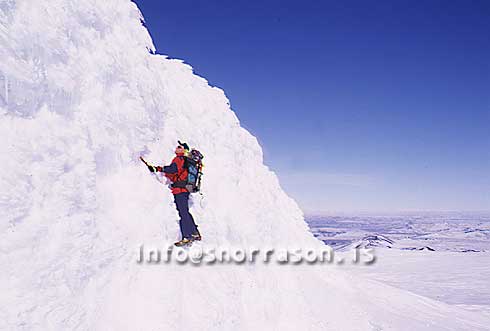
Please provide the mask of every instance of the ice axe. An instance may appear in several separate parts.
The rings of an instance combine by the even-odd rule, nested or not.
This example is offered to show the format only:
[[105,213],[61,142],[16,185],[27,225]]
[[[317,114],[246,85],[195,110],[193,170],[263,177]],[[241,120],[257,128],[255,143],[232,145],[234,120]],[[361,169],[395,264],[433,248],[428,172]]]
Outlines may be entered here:
[[150,165],[146,162],[148,161],[144,160],[144,159],[141,155],[139,158],[145,165],[149,167]]
[[140,156],[140,160],[147,166],[150,171],[150,172],[155,173],[158,169],[158,168],[154,166],[149,164],[142,156]]
[[163,183],[161,179],[158,176],[156,172],[157,168],[157,167],[154,166],[149,164],[141,155],[139,158],[148,168],[154,175],[157,180],[161,183]]

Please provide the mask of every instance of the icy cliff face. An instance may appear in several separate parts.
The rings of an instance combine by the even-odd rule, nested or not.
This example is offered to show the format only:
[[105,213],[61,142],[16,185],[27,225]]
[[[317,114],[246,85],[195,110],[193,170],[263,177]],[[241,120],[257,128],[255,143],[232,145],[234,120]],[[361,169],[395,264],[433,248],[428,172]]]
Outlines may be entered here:
[[[249,329],[254,327],[290,329],[340,329],[365,330],[385,326],[432,330],[456,323],[477,331],[481,321],[465,312],[389,288],[367,282],[351,284],[352,276],[339,274],[330,268],[283,266],[231,266],[197,267],[172,265],[152,266],[135,264],[139,244],[171,242],[179,238],[176,212],[169,190],[157,181],[137,159],[141,153],[154,163],[162,164],[170,160],[177,139],[185,140],[205,154],[205,174],[203,178],[203,196],[194,197],[192,210],[205,240],[202,245],[253,247],[318,247],[321,243],[312,237],[295,202],[282,191],[275,175],[263,165],[261,148],[254,137],[241,127],[222,90],[208,86],[207,81],[193,74],[191,66],[153,53],[154,47],[135,4],[127,0],[0,0],[0,268],[0,329],[165,330],[183,327],[194,329]],[[406,311],[428,311],[408,324]],[[391,302],[380,295],[380,288],[392,294]]]

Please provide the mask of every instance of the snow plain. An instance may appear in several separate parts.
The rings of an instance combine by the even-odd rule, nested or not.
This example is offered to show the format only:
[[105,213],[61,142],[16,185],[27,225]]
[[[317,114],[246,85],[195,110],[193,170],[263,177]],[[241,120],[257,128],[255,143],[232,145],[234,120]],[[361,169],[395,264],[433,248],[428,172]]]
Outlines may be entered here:
[[347,252],[357,245],[375,247],[377,262],[371,265],[349,266],[353,271],[384,283],[441,301],[479,311],[486,315],[490,310],[490,213],[410,213],[405,215],[373,216],[312,216],[307,219],[315,236],[341,251]]

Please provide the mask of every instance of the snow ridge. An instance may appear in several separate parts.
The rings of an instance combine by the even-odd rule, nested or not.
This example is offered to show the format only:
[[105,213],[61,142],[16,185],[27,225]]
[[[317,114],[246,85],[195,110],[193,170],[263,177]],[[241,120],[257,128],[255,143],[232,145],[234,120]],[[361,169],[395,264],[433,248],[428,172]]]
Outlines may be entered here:
[[192,68],[181,61],[154,54],[155,49],[148,33],[141,23],[142,16],[135,4],[127,0],[0,0],[0,162],[2,169],[0,180],[0,265],[3,271],[0,277],[0,329],[142,330],[188,328],[210,330],[249,329],[253,328],[291,330],[302,328],[324,330],[449,330],[456,326],[461,330],[484,330],[489,321],[472,313],[356,277],[332,268],[305,266],[224,266],[200,267],[171,265],[143,266],[135,263],[138,245],[171,242],[178,238],[177,214],[169,191],[152,177],[137,159],[141,153],[152,162],[161,164],[171,159],[176,139],[184,139],[205,153],[205,174],[203,178],[203,196],[194,196],[192,211],[208,245],[252,247],[275,246],[317,247],[322,244],[311,235],[296,203],[282,191],[276,176],[263,164],[262,151],[255,137],[241,127],[222,90],[209,86],[206,80],[193,74]]

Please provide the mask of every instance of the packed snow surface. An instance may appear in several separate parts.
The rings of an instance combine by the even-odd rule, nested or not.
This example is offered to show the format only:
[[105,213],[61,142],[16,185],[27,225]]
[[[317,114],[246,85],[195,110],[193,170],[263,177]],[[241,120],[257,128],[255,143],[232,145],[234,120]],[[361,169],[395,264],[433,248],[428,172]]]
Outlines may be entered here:
[[464,306],[468,308],[490,314],[490,285],[488,278],[490,271],[490,213],[457,213],[453,212],[439,213],[419,213],[398,215],[361,215],[311,216],[305,217],[315,236],[330,245],[337,247],[337,255],[349,255],[352,248],[360,244],[371,247],[375,247],[376,263],[359,267],[353,266],[355,272],[364,274],[370,278],[444,302]]
[[152,163],[163,164],[171,159],[177,139],[185,140],[205,154],[205,171],[202,196],[195,196],[191,210],[204,237],[203,246],[276,247],[320,247],[323,243],[312,236],[296,203],[283,192],[274,173],[264,166],[261,149],[256,139],[241,126],[222,90],[209,86],[206,80],[195,75],[189,65],[154,53],[154,47],[136,5],[128,0],[0,0],[0,216],[0,330],[203,330],[488,330],[490,318],[474,312],[391,287],[330,266],[290,265],[149,265],[136,263],[137,248],[142,244],[155,246],[178,239],[177,213],[169,190],[152,176],[137,158],[142,154]]

